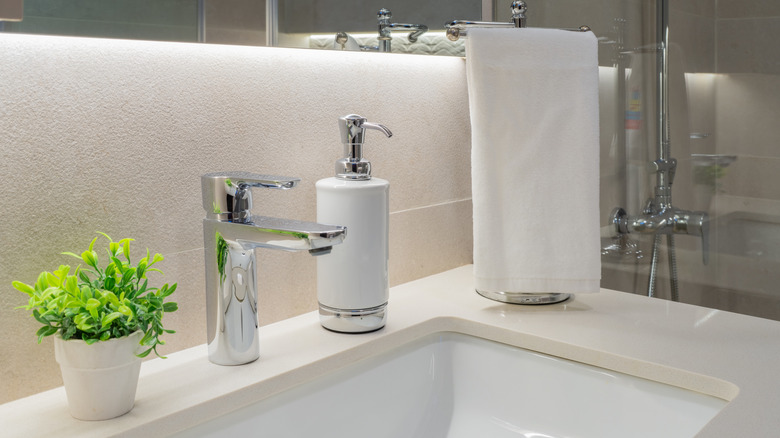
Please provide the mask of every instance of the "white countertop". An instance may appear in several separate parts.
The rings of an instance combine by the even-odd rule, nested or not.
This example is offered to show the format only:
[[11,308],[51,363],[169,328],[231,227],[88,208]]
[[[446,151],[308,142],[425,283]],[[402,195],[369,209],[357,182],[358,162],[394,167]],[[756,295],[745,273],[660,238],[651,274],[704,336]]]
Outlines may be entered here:
[[68,436],[91,437],[118,436],[165,436],[232,411],[359,360],[434,332],[453,331],[477,336],[709,394],[730,402],[700,433],[700,437],[776,437],[780,431],[780,381],[775,374],[780,367],[780,322],[602,289],[600,293],[577,296],[563,303],[543,306],[520,306],[492,302],[473,292],[472,266],[466,266],[392,288],[386,327],[378,332],[360,335],[337,334],[321,329],[316,311],[260,328],[261,358],[253,363],[237,367],[216,366],[208,362],[205,345],[172,354],[165,360],[157,359],[143,363],[135,407],[129,414],[112,420],[91,423],[70,418],[63,387],[0,405],[0,422],[3,436]]

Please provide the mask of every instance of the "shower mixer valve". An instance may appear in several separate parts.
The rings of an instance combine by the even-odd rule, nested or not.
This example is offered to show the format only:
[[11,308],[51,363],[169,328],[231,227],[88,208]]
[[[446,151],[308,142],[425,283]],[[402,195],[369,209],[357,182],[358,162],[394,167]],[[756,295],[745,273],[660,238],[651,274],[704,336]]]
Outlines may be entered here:
[[654,201],[650,200],[642,215],[629,216],[625,210],[619,207],[614,209],[610,217],[610,224],[614,226],[614,236],[624,235],[632,233],[645,234],[679,234],[692,235],[701,237],[703,264],[708,264],[709,258],[709,218],[707,213],[699,211],[693,212],[670,207],[663,209],[658,209]]

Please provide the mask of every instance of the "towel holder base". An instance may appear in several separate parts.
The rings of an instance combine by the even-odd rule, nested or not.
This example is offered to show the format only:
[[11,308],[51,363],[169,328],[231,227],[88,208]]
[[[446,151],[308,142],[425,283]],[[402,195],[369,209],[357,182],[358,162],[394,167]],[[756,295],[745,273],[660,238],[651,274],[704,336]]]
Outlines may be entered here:
[[539,305],[560,303],[570,298],[572,294],[562,293],[525,293],[517,292],[491,291],[475,289],[478,294],[484,297],[495,301],[512,304],[529,305]]

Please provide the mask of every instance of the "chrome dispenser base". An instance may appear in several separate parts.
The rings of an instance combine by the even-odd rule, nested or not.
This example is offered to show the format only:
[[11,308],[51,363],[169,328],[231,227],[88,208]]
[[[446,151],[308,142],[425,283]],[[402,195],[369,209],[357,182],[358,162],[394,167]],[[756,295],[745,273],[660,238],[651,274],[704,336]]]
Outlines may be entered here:
[[490,291],[475,289],[477,293],[486,298],[496,301],[505,303],[527,305],[532,305],[553,304],[565,301],[571,297],[571,294],[561,293],[522,293],[516,292]]
[[387,302],[381,305],[376,307],[364,309],[341,309],[329,307],[320,303],[319,307],[320,321],[322,326],[327,329],[332,331],[346,333],[364,333],[379,330],[385,326],[387,317],[386,312]]

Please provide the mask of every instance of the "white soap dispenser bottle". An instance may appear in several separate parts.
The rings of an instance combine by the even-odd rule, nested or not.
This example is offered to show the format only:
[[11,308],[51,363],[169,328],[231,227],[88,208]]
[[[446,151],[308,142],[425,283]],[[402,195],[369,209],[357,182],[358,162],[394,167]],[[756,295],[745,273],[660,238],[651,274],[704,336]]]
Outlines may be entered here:
[[344,157],[336,162],[335,169],[336,176],[320,180],[316,183],[317,203],[317,222],[343,225],[347,227],[347,237],[341,245],[335,246],[329,255],[317,258],[317,287],[321,325],[329,330],[350,333],[370,332],[382,328],[386,321],[386,308],[389,297],[388,276],[389,229],[389,183],[385,180],[371,177],[371,163],[363,158],[363,146],[366,128],[382,131],[388,137],[393,135],[385,126],[367,122],[366,118],[353,114],[338,118],[341,136],[344,146]]

